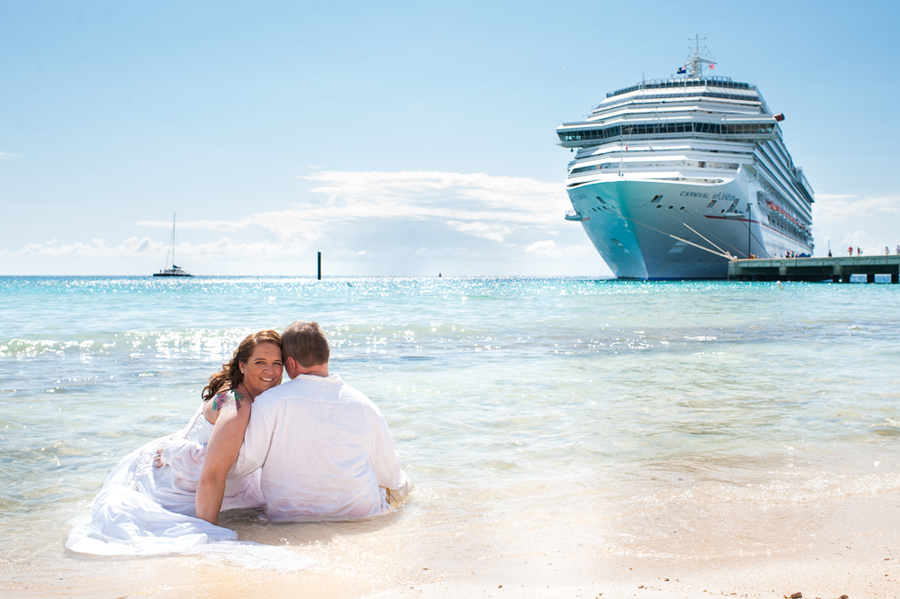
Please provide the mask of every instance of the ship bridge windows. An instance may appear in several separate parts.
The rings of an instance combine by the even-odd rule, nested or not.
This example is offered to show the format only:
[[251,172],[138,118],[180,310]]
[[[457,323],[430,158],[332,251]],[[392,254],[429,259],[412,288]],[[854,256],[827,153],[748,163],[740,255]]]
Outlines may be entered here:
[[591,129],[577,130],[559,131],[559,139],[564,142],[578,141],[601,140],[622,135],[621,127],[615,126],[599,129]]
[[623,135],[641,135],[650,134],[654,135],[661,134],[684,133],[688,133],[692,132],[692,122],[682,122],[680,123],[659,123],[645,124],[625,125],[621,127]]
[[716,78],[688,79],[675,79],[652,81],[646,81],[636,85],[607,93],[607,97],[611,97],[632,92],[642,89],[650,89],[681,88],[686,90],[691,87],[699,87],[708,88],[715,87],[748,90],[755,90],[755,87],[749,84],[740,82],[735,82],[727,79],[715,77]]
[[574,174],[598,170],[602,167],[598,164],[593,165],[579,167],[572,169],[570,174]]
[[595,108],[592,114],[596,115],[614,108],[633,103],[652,103],[656,101],[664,103],[668,100],[677,100],[681,103],[696,102],[706,99],[728,100],[753,104],[759,104],[759,99],[757,95],[743,95],[713,92],[701,90],[692,90],[679,93],[657,94],[649,94],[612,101],[603,102]]
[[689,122],[643,123],[627,125],[619,125],[601,128],[569,129],[558,131],[558,137],[562,143],[571,142],[585,142],[598,141],[621,136],[677,134],[703,134],[727,136],[771,136],[775,130],[775,123],[742,123],[730,124],[688,121]]

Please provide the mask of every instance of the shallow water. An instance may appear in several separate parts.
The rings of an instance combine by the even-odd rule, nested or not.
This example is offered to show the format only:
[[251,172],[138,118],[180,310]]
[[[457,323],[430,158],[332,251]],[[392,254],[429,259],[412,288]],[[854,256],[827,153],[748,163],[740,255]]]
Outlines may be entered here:
[[[449,555],[457,535],[488,548],[499,532],[526,545],[550,528],[597,551],[684,556],[751,555],[781,550],[783,532],[816,525],[808,514],[829,514],[839,502],[874,501],[900,493],[900,391],[896,382],[900,316],[900,287],[893,285],[695,282],[650,283],[579,279],[289,278],[8,278],[0,278],[0,445],[0,562],[14,566],[12,585],[64,569],[76,588],[98,588],[87,573],[97,562],[65,552],[66,519],[83,513],[115,461],[146,441],[182,428],[197,407],[206,378],[229,356],[243,335],[262,328],[282,328],[294,319],[319,320],[332,343],[332,369],[379,404],[394,432],[397,449],[418,490],[400,513],[377,523],[272,526],[252,514],[231,514],[226,521],[245,539],[290,545],[334,569],[365,555],[369,577],[386,565],[373,546],[402,538],[422,554]],[[707,543],[705,534],[717,526],[732,531],[730,543]],[[678,529],[698,540],[689,546],[677,543]],[[760,519],[775,518],[779,526],[759,527]]]

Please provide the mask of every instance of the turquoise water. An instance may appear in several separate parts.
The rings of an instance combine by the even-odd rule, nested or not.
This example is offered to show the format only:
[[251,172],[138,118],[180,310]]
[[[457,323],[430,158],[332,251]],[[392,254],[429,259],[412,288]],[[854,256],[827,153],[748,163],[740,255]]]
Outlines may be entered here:
[[[371,397],[387,416],[405,466],[418,488],[396,526],[424,531],[437,515],[455,523],[476,513],[486,521],[551,519],[549,506],[565,505],[575,513],[603,514],[579,522],[624,551],[634,550],[635,537],[660,540],[674,513],[696,528],[717,523],[711,507],[725,502],[735,508],[720,518],[752,521],[757,508],[898,495],[900,491],[900,392],[897,381],[900,334],[900,287],[893,285],[695,282],[629,282],[579,279],[291,278],[11,278],[0,278],[0,473],[0,561],[37,568],[77,559],[63,550],[67,519],[82,513],[116,460],[148,440],[180,429],[197,408],[201,387],[247,333],[261,328],[282,328],[295,319],[320,321],[333,344],[332,370]],[[258,525],[236,518],[231,525],[250,536]],[[752,551],[768,544],[761,536],[732,550]],[[281,534],[309,535],[309,528]]]

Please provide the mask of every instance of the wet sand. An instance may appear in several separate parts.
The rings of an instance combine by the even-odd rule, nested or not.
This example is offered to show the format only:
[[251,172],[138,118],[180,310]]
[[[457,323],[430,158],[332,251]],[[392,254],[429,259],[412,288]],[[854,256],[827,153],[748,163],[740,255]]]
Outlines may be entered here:
[[783,503],[764,506],[726,505],[648,507],[630,514],[585,511],[585,501],[575,488],[567,504],[565,495],[537,485],[530,499],[525,488],[509,489],[534,508],[525,512],[510,510],[511,495],[494,493],[484,496],[421,493],[397,514],[364,522],[273,525],[239,514],[230,521],[244,540],[289,547],[292,552],[316,561],[309,569],[291,573],[237,567],[216,557],[99,558],[79,556],[60,549],[66,526],[44,533],[38,554],[7,559],[0,577],[0,595],[7,597],[321,597],[325,598],[564,597],[706,598],[715,597],[779,598],[801,593],[804,598],[888,598],[900,595],[900,508],[891,495]]

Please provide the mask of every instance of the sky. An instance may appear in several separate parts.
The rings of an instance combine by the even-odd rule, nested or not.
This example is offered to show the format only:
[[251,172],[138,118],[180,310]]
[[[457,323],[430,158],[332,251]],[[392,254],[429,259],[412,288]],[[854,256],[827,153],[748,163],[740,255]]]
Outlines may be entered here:
[[898,99],[900,4],[885,1],[625,2],[588,1],[316,2],[0,0],[0,223],[0,275],[147,275],[165,267],[173,217],[177,213],[176,262],[194,274],[316,276],[318,251],[322,253],[323,276],[607,276],[611,274],[579,224],[562,218],[571,206],[563,188],[570,153],[557,145],[556,126],[581,119],[611,91],[648,79],[668,78],[686,61],[691,39],[698,34],[716,63],[716,74],[757,85],[772,111],[786,115],[781,125],[786,145],[816,191],[813,220],[817,256],[854,245],[871,254],[900,245],[900,197],[893,180],[900,161]]

